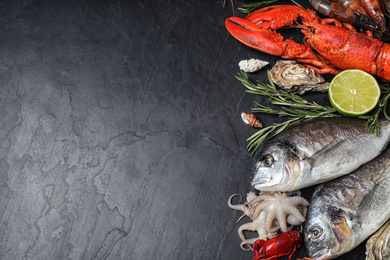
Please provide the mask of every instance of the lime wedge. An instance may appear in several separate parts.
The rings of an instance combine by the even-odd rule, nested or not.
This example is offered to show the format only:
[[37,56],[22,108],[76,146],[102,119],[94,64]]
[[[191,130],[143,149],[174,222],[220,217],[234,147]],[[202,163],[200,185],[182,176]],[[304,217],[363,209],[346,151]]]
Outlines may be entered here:
[[381,92],[378,83],[374,77],[368,73],[361,70],[353,69],[349,70],[345,70],[336,75],[330,83],[328,91],[330,101],[333,107],[341,114],[354,117],[366,114],[372,110],[377,104],[379,100]]

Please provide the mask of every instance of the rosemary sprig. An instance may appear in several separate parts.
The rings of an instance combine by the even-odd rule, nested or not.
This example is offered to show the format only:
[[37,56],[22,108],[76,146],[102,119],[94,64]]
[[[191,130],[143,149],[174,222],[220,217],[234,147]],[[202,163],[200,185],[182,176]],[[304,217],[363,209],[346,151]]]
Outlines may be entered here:
[[236,78],[247,88],[247,92],[250,93],[268,97],[268,102],[272,104],[281,106],[281,110],[276,110],[256,102],[258,107],[252,109],[252,112],[272,114],[277,115],[280,117],[289,117],[289,119],[281,123],[275,123],[260,130],[247,139],[248,143],[247,149],[254,154],[256,151],[264,141],[278,134],[288,127],[297,123],[320,117],[332,117],[341,115],[332,107],[319,105],[315,102],[310,102],[300,96],[293,94],[281,89],[277,89],[271,79],[269,79],[270,84],[266,84],[259,81],[256,84],[249,80],[248,76],[245,72],[241,72]]
[[372,113],[368,115],[361,116],[358,118],[367,120],[367,123],[368,133],[375,131],[376,136],[380,136],[379,117],[382,112],[386,119],[390,121],[390,117],[387,114],[386,110],[388,101],[389,101],[390,97],[390,86],[387,84],[382,84],[381,86],[380,84],[381,92],[381,97],[377,105],[374,109]]
[[286,105],[290,107],[300,108],[307,109],[311,109],[328,110],[335,111],[335,109],[331,107],[327,106],[322,106],[314,102],[309,102],[305,99],[300,96],[291,93],[281,89],[277,89],[273,82],[269,79],[270,84],[266,84],[257,80],[257,84],[251,82],[245,72],[241,71],[236,78],[247,88],[247,92],[253,94],[269,97],[270,104],[279,105]]
[[[243,4],[241,8],[237,8],[242,12],[248,14],[266,6],[270,5],[278,1],[279,0],[263,0],[258,2],[249,4]],[[290,0],[292,3],[298,6],[301,6],[298,2],[294,0]]]
[[264,0],[259,2],[248,4],[243,4],[241,8],[237,8],[242,12],[248,14],[256,10],[264,7],[271,4],[276,2],[278,0]]

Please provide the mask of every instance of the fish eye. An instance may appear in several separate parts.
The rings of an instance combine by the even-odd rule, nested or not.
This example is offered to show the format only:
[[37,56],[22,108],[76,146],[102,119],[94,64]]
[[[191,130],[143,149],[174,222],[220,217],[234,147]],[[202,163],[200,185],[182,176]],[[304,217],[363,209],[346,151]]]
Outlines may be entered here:
[[322,236],[323,232],[322,228],[318,226],[314,226],[311,230],[311,237],[315,239],[316,239]]
[[274,158],[273,157],[268,155],[267,157],[266,155],[262,162],[263,165],[267,167],[268,167],[272,166],[274,162]]

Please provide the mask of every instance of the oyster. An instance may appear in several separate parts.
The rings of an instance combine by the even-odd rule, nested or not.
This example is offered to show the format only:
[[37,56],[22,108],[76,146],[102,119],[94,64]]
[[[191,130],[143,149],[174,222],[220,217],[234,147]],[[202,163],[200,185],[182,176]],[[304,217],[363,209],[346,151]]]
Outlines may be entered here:
[[375,234],[370,237],[366,244],[366,260],[375,260],[390,259],[390,220],[388,220]]
[[312,69],[308,68],[297,62],[293,60],[279,60],[275,65],[269,72],[270,79],[285,90],[297,94],[303,94],[309,91],[313,91],[326,92],[328,89],[329,83],[318,73]]

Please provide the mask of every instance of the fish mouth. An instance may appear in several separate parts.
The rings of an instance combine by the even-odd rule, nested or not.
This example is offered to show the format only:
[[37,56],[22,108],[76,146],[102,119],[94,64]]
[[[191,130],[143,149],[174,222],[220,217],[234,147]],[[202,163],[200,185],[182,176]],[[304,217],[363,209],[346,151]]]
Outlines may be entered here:
[[263,179],[265,180],[257,181],[252,181],[251,184],[256,190],[261,190],[262,187],[263,189],[263,184],[271,182],[270,181],[270,179]]
[[273,179],[267,176],[268,175],[262,174],[257,173],[252,177],[251,184],[255,189],[260,190],[258,189],[264,187],[265,184],[270,184],[272,180]]
[[320,250],[322,251],[318,251],[314,254],[309,257],[316,259],[317,260],[323,260],[332,259],[328,257],[330,256],[330,250]]

